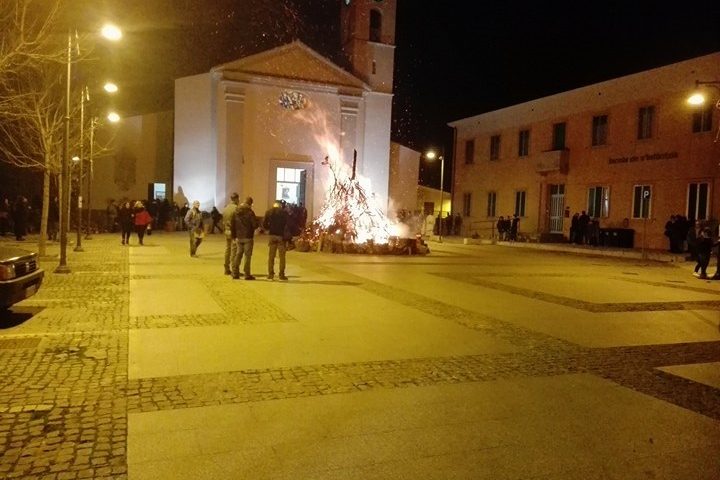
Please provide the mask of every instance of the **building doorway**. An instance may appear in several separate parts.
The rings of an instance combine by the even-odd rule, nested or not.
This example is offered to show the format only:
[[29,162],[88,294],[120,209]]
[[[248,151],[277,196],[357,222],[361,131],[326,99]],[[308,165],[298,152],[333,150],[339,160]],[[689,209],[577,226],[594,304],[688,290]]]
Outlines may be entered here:
[[549,198],[550,212],[549,233],[563,233],[564,203],[564,184],[551,184],[549,186],[549,190],[550,200]]
[[276,168],[275,196],[275,200],[283,200],[288,203],[299,205],[301,204],[306,205],[307,173],[306,169],[280,167]]

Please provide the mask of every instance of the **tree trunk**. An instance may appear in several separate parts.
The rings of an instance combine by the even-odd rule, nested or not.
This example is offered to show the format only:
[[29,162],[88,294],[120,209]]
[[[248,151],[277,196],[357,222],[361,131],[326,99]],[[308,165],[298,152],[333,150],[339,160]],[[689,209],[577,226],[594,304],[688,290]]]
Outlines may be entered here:
[[39,255],[42,257],[46,255],[47,231],[48,218],[49,214],[50,196],[50,179],[49,164],[50,160],[46,157],[46,167],[43,173],[43,185],[42,208],[40,228],[40,234],[38,247]]

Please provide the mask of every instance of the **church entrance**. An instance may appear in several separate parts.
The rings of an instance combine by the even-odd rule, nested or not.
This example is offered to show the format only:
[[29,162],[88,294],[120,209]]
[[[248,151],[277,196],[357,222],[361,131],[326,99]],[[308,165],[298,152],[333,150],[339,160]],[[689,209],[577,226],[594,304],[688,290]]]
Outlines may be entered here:
[[288,203],[298,205],[302,204],[306,206],[307,170],[302,168],[292,168],[278,167],[276,169],[275,196],[274,200],[283,200]]

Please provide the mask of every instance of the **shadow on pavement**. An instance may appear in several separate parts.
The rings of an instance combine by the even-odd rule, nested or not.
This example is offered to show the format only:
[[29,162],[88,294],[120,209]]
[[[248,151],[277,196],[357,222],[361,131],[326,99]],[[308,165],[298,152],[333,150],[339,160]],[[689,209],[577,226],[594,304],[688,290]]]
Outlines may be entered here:
[[3,330],[13,328],[22,324],[42,311],[45,307],[13,307],[15,308],[4,310],[0,309],[0,330]]

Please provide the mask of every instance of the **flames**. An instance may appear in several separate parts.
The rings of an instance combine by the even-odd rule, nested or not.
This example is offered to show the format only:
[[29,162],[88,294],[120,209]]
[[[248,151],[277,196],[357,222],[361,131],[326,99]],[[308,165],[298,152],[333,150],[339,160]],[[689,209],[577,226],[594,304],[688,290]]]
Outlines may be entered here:
[[324,112],[312,109],[296,111],[295,115],[312,129],[314,138],[320,150],[326,153],[325,160],[320,164],[329,169],[331,179],[325,183],[326,193],[325,200],[317,216],[302,235],[305,240],[316,242],[325,236],[331,236],[342,242],[387,244],[392,236],[397,236],[400,232],[400,226],[388,218],[377,197],[372,192],[370,180],[357,174],[354,158],[352,168],[340,158],[340,147],[336,141],[337,135],[332,135]]

